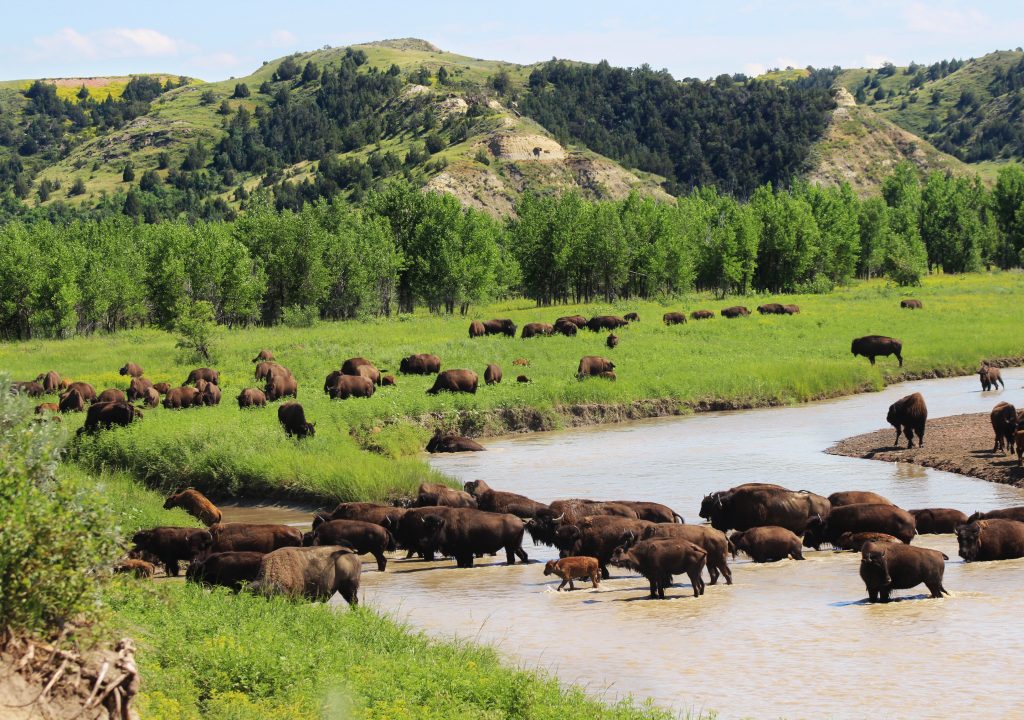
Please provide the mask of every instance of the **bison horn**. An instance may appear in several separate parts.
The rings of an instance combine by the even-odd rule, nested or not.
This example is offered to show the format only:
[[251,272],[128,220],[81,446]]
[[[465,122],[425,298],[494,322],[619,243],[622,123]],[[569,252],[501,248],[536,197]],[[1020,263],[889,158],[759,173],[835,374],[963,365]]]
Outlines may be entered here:
[[565,515],[564,511],[562,514],[558,516],[553,519],[554,522],[561,522]]

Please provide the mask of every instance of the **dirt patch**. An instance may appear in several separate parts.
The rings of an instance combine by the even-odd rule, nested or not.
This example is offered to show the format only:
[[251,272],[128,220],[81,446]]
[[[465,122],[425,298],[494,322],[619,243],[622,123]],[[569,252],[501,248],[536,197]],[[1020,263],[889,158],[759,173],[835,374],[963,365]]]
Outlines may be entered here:
[[895,429],[890,428],[848,438],[826,450],[830,454],[892,462],[903,462],[973,477],[993,482],[1018,486],[1024,485],[1024,468],[1017,467],[1017,458],[1011,454],[993,453],[994,435],[988,413],[958,415],[928,420],[924,447],[907,449],[905,438],[901,438],[902,448],[894,448]]
[[495,134],[490,138],[489,149],[494,156],[504,160],[530,160],[545,161],[562,160],[567,156],[563,147],[553,139],[540,135],[506,134]]

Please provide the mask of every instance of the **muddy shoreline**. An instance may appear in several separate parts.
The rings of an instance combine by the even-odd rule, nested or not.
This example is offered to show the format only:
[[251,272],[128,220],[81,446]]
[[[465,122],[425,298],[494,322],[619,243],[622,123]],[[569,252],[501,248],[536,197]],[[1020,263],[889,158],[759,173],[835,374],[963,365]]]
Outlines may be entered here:
[[1017,487],[1024,486],[1024,468],[1018,467],[1016,455],[993,452],[994,435],[988,413],[971,413],[928,420],[925,435],[925,447],[907,449],[905,437],[900,438],[901,448],[894,448],[895,429],[889,428],[847,438],[827,449],[829,454],[888,462],[907,463]]

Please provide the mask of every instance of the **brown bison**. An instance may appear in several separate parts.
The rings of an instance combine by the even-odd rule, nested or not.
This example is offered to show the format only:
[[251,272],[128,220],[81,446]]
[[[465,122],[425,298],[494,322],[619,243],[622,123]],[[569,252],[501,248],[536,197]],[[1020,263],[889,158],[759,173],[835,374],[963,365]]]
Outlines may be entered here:
[[470,339],[486,335],[486,330],[482,322],[478,321],[472,321],[469,327],[469,335]]
[[286,547],[264,555],[257,579],[252,588],[265,595],[280,594],[295,597],[302,596],[312,601],[327,600],[337,591],[352,606],[357,605],[361,571],[361,564],[356,554],[349,548],[337,546],[317,546],[313,547]]
[[916,521],[912,514],[895,506],[875,504],[856,504],[835,508],[824,518],[815,517],[810,519],[805,530],[803,542],[804,546],[818,550],[824,544],[834,544],[843,533],[880,532],[896,537],[906,544],[910,544],[916,532]]
[[516,377],[516,382],[519,383],[530,383],[531,381],[528,377],[528,376],[521,374]]
[[559,319],[553,326],[553,334],[560,334],[569,337],[573,337],[577,335],[579,329],[577,325],[564,319]]
[[425,449],[430,453],[445,453],[468,452],[483,451],[486,449],[473,439],[463,436],[451,434],[445,435],[442,434],[437,430],[428,442]]
[[308,546],[337,545],[348,546],[360,555],[371,554],[377,562],[378,570],[382,572],[386,570],[387,560],[384,552],[396,550],[394,536],[379,524],[356,520],[338,519],[318,524],[304,540],[303,545]]
[[992,453],[999,451],[1013,453],[1015,441],[1014,437],[1017,427],[1017,411],[1013,405],[1005,402],[999,402],[992,410],[990,414],[990,420],[995,436],[995,441]]
[[904,309],[923,309],[922,301],[915,299],[902,299],[900,305],[900,307]]
[[760,484],[748,484],[707,495],[702,502],[700,516],[710,521],[713,527],[724,532],[733,529],[744,531],[753,527],[766,526],[779,526],[801,535],[813,518],[828,517],[831,506],[827,498],[805,491],[793,491],[779,486]]
[[502,380],[502,370],[500,366],[493,363],[491,363],[486,366],[484,374],[485,383],[486,385],[499,384]]
[[606,340],[606,344],[609,349],[613,349],[618,346],[619,342],[619,337],[613,333],[608,336]]
[[800,310],[799,306],[794,304],[787,304],[783,306],[784,314],[790,315],[799,314]]
[[292,397],[297,398],[298,388],[296,379],[287,369],[279,367],[275,367],[270,374],[266,381],[266,385],[264,391],[268,401],[275,401],[285,397]]
[[387,529],[394,535],[397,531],[401,520],[407,511],[406,508],[361,502],[340,503],[331,513],[325,516],[318,515],[314,518],[313,525],[314,531],[320,522],[338,519],[358,520],[379,525]]
[[628,322],[639,322],[640,320],[638,313],[634,312],[629,312],[631,313],[627,313],[622,317]]
[[619,505],[627,507],[634,511],[639,519],[657,523],[684,523],[682,516],[677,513],[666,505],[654,502],[642,501],[613,500],[609,502],[615,505]]
[[280,367],[275,362],[269,361],[261,362],[256,365],[254,373],[254,379],[259,380],[267,380],[274,370],[276,368]]
[[737,552],[744,552],[756,563],[763,563],[774,562],[791,557],[795,560],[803,560],[801,541],[799,537],[786,528],[774,526],[762,526],[743,531],[738,531],[731,534],[729,540],[733,546],[733,558]]
[[246,388],[241,391],[237,398],[239,408],[258,407],[264,407],[267,403],[266,395],[263,391],[256,388]]
[[438,506],[464,508],[477,508],[477,502],[475,497],[466,491],[453,489],[442,484],[424,482],[419,485],[415,503],[415,507]]
[[918,446],[922,448],[927,418],[927,408],[923,396],[919,393],[914,393],[901,399],[889,406],[886,421],[896,429],[895,447],[899,448],[899,440],[901,433],[905,435],[908,441],[908,448],[913,448],[913,437],[916,432],[918,439]]
[[434,374],[440,372],[441,366],[441,360],[437,355],[431,354],[415,354],[401,359],[399,371],[404,374],[414,374],[423,375]]
[[253,363],[257,363],[271,361],[276,360],[272,351],[268,349],[262,349],[252,361]]
[[732,319],[733,318],[749,316],[749,310],[744,306],[733,306],[728,308],[722,309],[720,313],[723,317]]
[[67,389],[68,391],[75,390],[80,394],[85,403],[90,403],[96,400],[97,396],[95,389],[91,384],[83,382],[71,382]]
[[562,556],[589,556],[597,558],[604,578],[609,578],[607,566],[616,548],[639,536],[655,523],[636,519],[606,515],[598,515],[579,519],[573,524],[563,524],[557,527],[553,536],[553,544],[559,549]]
[[217,385],[219,384],[219,372],[210,368],[198,368],[191,371],[183,385],[195,385],[199,379]]
[[60,412],[64,413],[69,412],[82,412],[85,408],[85,402],[81,393],[76,388],[70,388],[67,392],[60,396],[59,407]]
[[580,315],[575,315],[571,316],[564,316],[557,319],[555,325],[562,323],[566,323],[571,324],[577,327],[577,329],[585,329],[588,325],[588,320],[584,317]]
[[596,558],[586,557],[569,557],[556,560],[551,560],[546,563],[543,576],[555,575],[562,579],[556,590],[560,592],[565,585],[569,584],[569,591],[575,590],[573,579],[583,580],[591,579],[593,589],[599,586],[599,566]]
[[201,391],[202,399],[203,404],[207,406],[214,406],[219,405],[222,395],[219,386],[211,383],[205,383],[205,384]]
[[119,374],[123,376],[140,377],[144,374],[143,368],[135,363],[128,362],[119,369]]
[[278,410],[278,416],[279,422],[289,437],[294,436],[299,439],[315,436],[315,423],[307,422],[302,405],[296,402],[289,402],[281,405]]
[[517,358],[512,361],[512,365],[515,366],[527,367],[530,365],[530,361],[525,358]]
[[146,389],[142,398],[142,403],[144,407],[153,408],[157,407],[160,403],[160,394],[153,386]]
[[222,522],[222,513],[206,496],[193,488],[187,488],[181,492],[169,496],[163,506],[165,510],[179,507],[208,526]]
[[597,375],[598,378],[614,381],[617,379],[616,373],[613,371],[603,371]]
[[684,540],[670,538],[641,541],[629,549],[620,546],[612,555],[610,563],[618,567],[624,567],[640,573],[649,581],[651,598],[665,598],[665,588],[672,586],[672,575],[685,574],[689,577],[695,598],[704,593],[704,583],[701,575],[706,562],[706,553],[702,548]]
[[494,335],[501,334],[511,338],[515,337],[517,326],[511,319],[492,319],[482,323],[486,335]]
[[355,397],[369,398],[373,396],[375,392],[375,384],[368,378],[358,375],[351,376],[347,375],[341,375],[335,379],[334,383],[330,388],[328,392],[331,399],[338,399],[343,400]]
[[714,317],[714,313],[712,311],[704,309],[692,311],[689,317],[694,320],[711,319]]
[[954,533],[957,526],[968,523],[968,518],[966,514],[958,510],[946,508],[928,508],[907,511],[915,518],[916,530],[918,534],[941,534]]
[[246,551],[268,553],[281,547],[300,546],[302,541],[302,534],[298,529],[286,525],[233,522],[229,523],[218,523],[208,527],[212,540],[211,552]]
[[[711,585],[715,585],[720,575],[724,576],[727,584],[732,584],[732,574],[728,564],[728,558],[732,545],[724,533],[706,525],[688,525],[673,523],[658,523],[644,529],[637,539],[642,540],[661,538],[674,538],[689,541],[704,549],[707,554],[706,565],[709,575]],[[627,546],[633,544],[628,541]]]
[[948,557],[939,551],[899,544],[868,542],[863,545],[860,569],[860,575],[866,586],[870,602],[889,602],[892,590],[908,589],[924,582],[933,598],[941,598],[943,594],[950,594],[943,588],[944,562]]
[[144,398],[146,394],[146,390],[153,387],[153,383],[148,379],[141,377],[132,377],[127,392],[127,399],[134,402]]
[[163,407],[167,409],[181,409],[201,406],[203,403],[203,397],[201,392],[197,389],[193,387],[181,387],[170,389],[166,394],[163,401]]
[[381,373],[377,368],[370,365],[362,365],[357,368],[355,375],[367,379],[373,384],[377,386],[381,385]]
[[596,316],[591,318],[586,325],[588,329],[594,332],[599,332],[605,330],[612,330],[626,326],[630,323],[626,319],[616,316],[607,315],[605,316]]
[[34,410],[35,414],[40,415],[47,413],[60,413],[60,406],[56,403],[41,403],[36,406]]
[[859,355],[869,359],[870,364],[874,365],[876,356],[884,356],[895,355],[899,362],[899,367],[903,366],[902,349],[902,341],[886,336],[871,335],[853,339],[851,346],[851,352],[855,357]]
[[868,491],[842,491],[831,494],[828,498],[830,504],[833,508],[846,505],[857,504],[872,504],[895,505],[884,496]]
[[248,551],[230,551],[213,553],[191,562],[186,571],[186,581],[203,585],[228,587],[237,593],[245,584],[251,585],[257,580],[264,553]]
[[1002,379],[1000,369],[983,364],[978,372],[983,391],[996,390],[1000,389],[1000,384],[1004,390],[1006,385]]
[[10,390],[12,394],[22,394],[31,397],[39,397],[45,394],[44,388],[40,383],[33,381],[19,381],[11,383]]
[[549,336],[553,334],[554,329],[552,325],[544,323],[535,322],[533,323],[529,323],[523,326],[521,333],[521,338],[530,338],[540,336]]
[[613,371],[615,367],[614,363],[606,358],[598,356],[584,356],[579,362],[577,374],[577,378],[581,380],[586,377],[597,376],[604,372]]
[[478,377],[475,371],[464,369],[444,370],[438,374],[432,387],[425,392],[432,395],[442,391],[476,393],[478,384]]
[[397,385],[396,378],[392,375],[382,375],[380,379],[380,385],[383,387],[387,386],[389,387],[393,387]]
[[171,388],[168,382],[160,382],[153,385],[154,389],[161,395],[166,395]]
[[161,526],[137,532],[131,539],[136,551],[153,555],[164,566],[168,575],[176,577],[179,573],[179,560],[191,560],[198,555],[206,553],[212,545],[212,536],[206,529]]
[[37,376],[35,381],[41,385],[46,393],[55,393],[59,391],[61,386],[61,378],[59,374],[54,371],[48,371]]
[[132,558],[128,558],[120,562],[114,566],[113,571],[119,574],[131,574],[140,579],[152,578],[155,574],[156,568],[154,564],[144,560]]
[[493,490],[482,480],[464,482],[464,490],[476,499],[478,509],[491,512],[512,514],[523,519],[535,518],[539,512],[548,510],[548,505],[515,493]]
[[771,314],[781,315],[786,313],[784,306],[779,303],[767,303],[757,307],[757,311],[762,315]]
[[126,402],[115,401],[95,402],[88,409],[84,426],[79,430],[78,434],[91,433],[105,427],[121,426],[126,427],[136,420],[140,420],[144,417],[142,411],[136,407]]
[[524,564],[528,561],[528,556],[522,548],[522,539],[524,532],[524,522],[519,518],[510,514],[490,513],[471,508],[423,508],[428,511],[422,517],[424,533],[421,539],[421,548],[429,548],[455,559],[458,568],[473,568],[475,556],[479,554],[491,554],[505,549],[507,564],[513,565],[517,556]]
[[966,562],[1000,560],[1024,557],[1024,522],[1011,519],[984,519],[956,527],[956,533],[959,545],[959,554]]
[[899,539],[891,535],[885,533],[871,532],[862,532],[858,533],[846,532],[839,536],[833,546],[836,550],[848,550],[856,552],[861,552],[864,544],[868,542],[879,542],[902,543]]
[[98,403],[113,402],[118,402],[127,403],[129,399],[124,391],[114,388],[110,388],[103,391],[99,394],[94,402]]
[[686,323],[686,317],[684,313],[680,312],[668,312],[663,315],[663,323],[668,326]]
[[970,523],[980,520],[997,519],[1010,519],[1024,522],[1024,507],[1014,507],[999,509],[986,512],[975,512],[968,518],[967,522]]

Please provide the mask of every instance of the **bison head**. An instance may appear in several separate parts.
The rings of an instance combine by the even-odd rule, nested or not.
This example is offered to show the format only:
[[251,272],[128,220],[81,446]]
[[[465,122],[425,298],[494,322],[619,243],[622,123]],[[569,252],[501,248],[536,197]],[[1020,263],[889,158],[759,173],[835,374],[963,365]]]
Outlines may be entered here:
[[803,537],[803,546],[815,550],[819,550],[822,544],[826,542],[825,535],[825,521],[819,514],[808,521]]
[[580,538],[581,532],[579,528],[574,525],[564,525],[556,528],[553,534],[553,543],[560,551],[570,551],[575,545]]
[[190,551],[194,557],[199,557],[204,555],[209,552],[213,545],[213,538],[210,532],[206,530],[196,530],[190,533],[187,540]]
[[440,543],[444,529],[446,525],[446,519],[442,516],[434,514],[429,514],[422,517],[422,524],[423,528],[420,543],[423,548],[435,547]]
[[883,586],[887,586],[891,585],[892,581],[888,571],[888,568],[884,550],[879,550],[869,543],[864,546],[862,551],[861,568],[861,574],[870,576],[878,580]]
[[163,509],[171,509],[177,507],[180,499],[180,494],[173,494],[168,497],[163,505]]
[[618,546],[613,552],[609,562],[612,565],[634,570],[638,570],[638,564],[635,556],[632,551],[623,546]]
[[304,547],[308,547],[313,546],[317,544],[316,539],[316,532],[310,531],[302,534],[302,538],[301,545]]
[[981,525],[977,522],[970,522],[969,524],[957,526],[955,530],[957,536],[959,547],[959,555],[963,558],[965,562],[972,562],[977,556],[980,549],[981,541]]
[[137,551],[147,551],[152,540],[153,532],[148,530],[140,531],[134,534],[132,538],[132,543]]
[[554,571],[557,564],[557,560],[549,560],[546,564],[543,574],[546,576],[551,575]]

